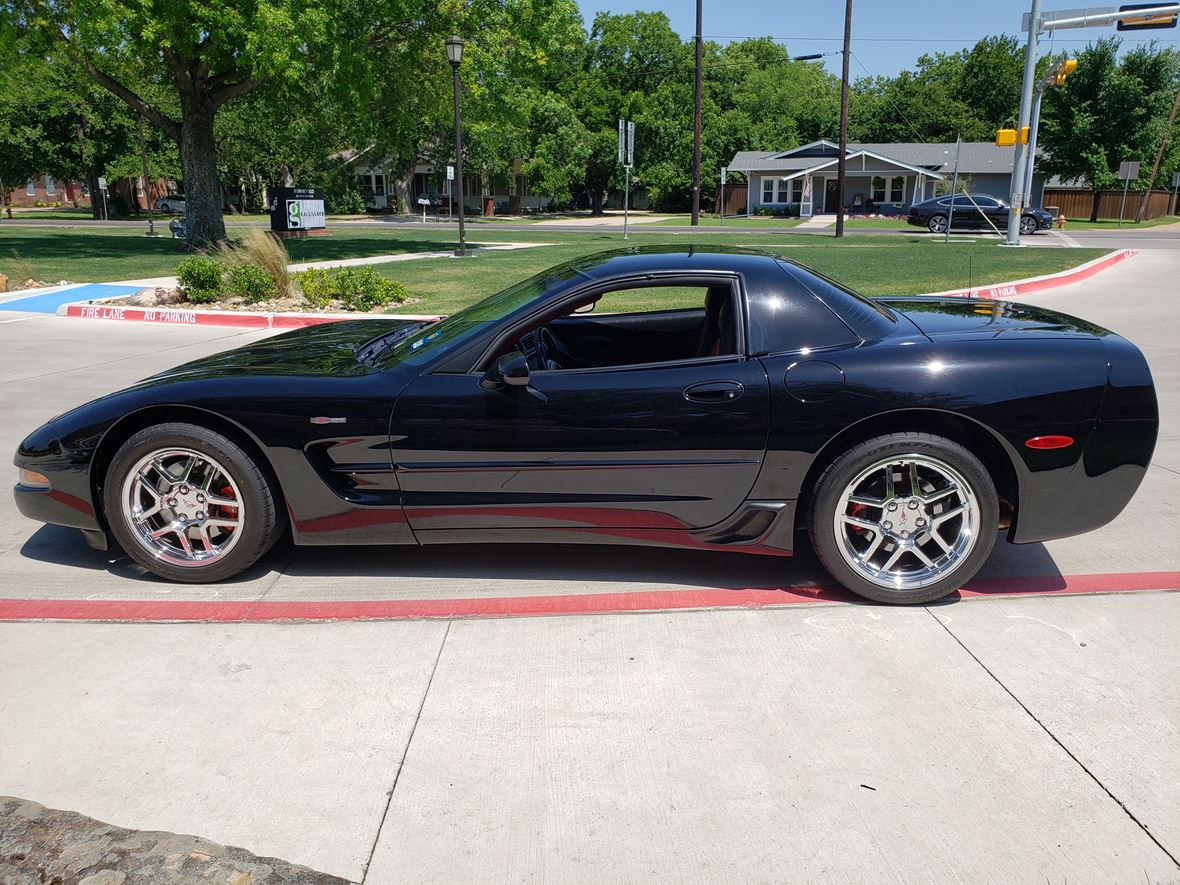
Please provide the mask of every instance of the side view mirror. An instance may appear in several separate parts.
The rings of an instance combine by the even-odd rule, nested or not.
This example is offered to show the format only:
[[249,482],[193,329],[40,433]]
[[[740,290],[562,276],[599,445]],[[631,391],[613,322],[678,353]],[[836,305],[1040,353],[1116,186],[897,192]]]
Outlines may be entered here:
[[525,355],[518,351],[513,351],[499,358],[493,365],[489,367],[480,383],[481,387],[488,390],[497,390],[505,386],[518,387],[525,387],[529,386],[530,374]]

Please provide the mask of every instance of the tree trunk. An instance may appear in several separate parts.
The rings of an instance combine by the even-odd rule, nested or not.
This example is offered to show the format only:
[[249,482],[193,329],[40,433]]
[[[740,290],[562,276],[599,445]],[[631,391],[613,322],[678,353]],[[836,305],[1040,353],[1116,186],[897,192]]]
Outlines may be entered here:
[[108,219],[107,213],[106,201],[98,186],[99,177],[96,169],[90,167],[87,171],[87,179],[90,195],[92,218],[100,221]]
[[203,248],[227,240],[222,210],[222,194],[217,174],[214,129],[215,106],[203,84],[197,84],[193,89],[181,89],[182,115],[178,142],[185,192],[186,248]]
[[1095,188],[1092,195],[1092,207],[1089,222],[1096,222],[1098,219],[1099,210],[1102,194],[1101,189]]
[[419,208],[411,204],[415,164],[411,163],[394,181],[395,200],[394,211],[400,215],[410,214]]
[[604,215],[604,189],[595,187],[590,189],[589,193],[592,216],[598,217]]

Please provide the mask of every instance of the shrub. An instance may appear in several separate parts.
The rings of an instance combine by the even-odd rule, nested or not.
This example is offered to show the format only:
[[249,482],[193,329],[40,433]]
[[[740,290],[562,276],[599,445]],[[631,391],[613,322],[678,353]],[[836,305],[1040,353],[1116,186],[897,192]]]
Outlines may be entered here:
[[215,301],[221,296],[222,280],[224,269],[220,261],[204,256],[194,255],[182,259],[177,268],[177,276],[179,285],[185,292],[187,299],[192,303],[207,303]]
[[353,187],[345,187],[335,192],[329,191],[327,195],[326,204],[327,211],[332,214],[357,215],[362,215],[366,213],[368,207],[361,192]]
[[267,269],[252,263],[238,263],[230,267],[225,278],[225,287],[229,295],[242,298],[249,303],[263,301],[274,296],[276,290],[274,281]]
[[311,305],[322,308],[326,307],[333,301],[339,301],[346,310],[367,311],[377,306],[403,302],[408,296],[408,290],[402,283],[385,278],[369,267],[343,267],[332,269],[312,268],[298,275],[297,280],[305,298]]
[[221,245],[219,252],[219,256],[231,270],[238,265],[251,265],[264,271],[270,279],[270,291],[281,296],[290,292],[290,280],[287,268],[289,257],[286,249],[282,242],[267,231],[260,229],[252,229],[245,232],[235,245]]

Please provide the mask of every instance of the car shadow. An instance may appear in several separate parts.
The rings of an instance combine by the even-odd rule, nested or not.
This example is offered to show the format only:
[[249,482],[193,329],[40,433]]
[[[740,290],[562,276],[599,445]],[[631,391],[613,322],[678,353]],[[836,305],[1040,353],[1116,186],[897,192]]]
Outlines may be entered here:
[[[218,583],[222,586],[248,584],[278,573],[291,578],[421,578],[436,584],[459,579],[536,585],[548,581],[579,584],[578,593],[612,592],[618,584],[643,584],[650,590],[700,589],[782,591],[785,603],[801,596],[820,601],[873,604],[833,584],[818,560],[805,534],[798,534],[795,555],[788,557],[640,546],[567,544],[488,544],[413,546],[350,546],[294,547],[286,537],[246,572]],[[968,586],[968,595],[955,591],[936,604],[952,604],[968,596],[1043,593],[1064,589],[1067,581],[1043,544],[1019,545],[997,543],[980,574]],[[117,545],[107,552],[91,549],[76,530],[46,524],[32,534],[19,551],[23,558],[73,569],[100,571],[135,582],[169,584],[135,564]],[[553,589],[555,594],[571,593],[567,586]]]

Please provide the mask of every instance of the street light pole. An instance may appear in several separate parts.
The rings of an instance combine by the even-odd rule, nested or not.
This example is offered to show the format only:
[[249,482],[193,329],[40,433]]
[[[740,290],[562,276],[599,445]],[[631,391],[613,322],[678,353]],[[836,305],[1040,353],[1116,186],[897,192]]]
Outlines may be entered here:
[[848,127],[849,80],[849,64],[852,10],[852,0],[846,0],[845,20],[844,29],[839,134],[839,152],[837,168],[836,208],[837,214],[836,218],[835,237],[842,238],[844,233],[844,200]]
[[461,135],[461,116],[459,70],[464,47],[462,39],[455,34],[445,40],[448,59],[452,67],[453,79],[454,113],[454,134],[456,158],[456,175],[458,187],[458,214],[459,248],[454,254],[461,257],[471,255],[465,244],[463,157]]
[[701,138],[702,74],[702,0],[696,1],[695,63],[693,160],[692,165],[692,193],[691,226],[699,225],[701,176]]
[[1032,0],[1021,92],[1021,99],[1017,130],[1013,169],[1010,181],[1011,201],[1007,227],[1006,245],[1021,245],[1019,228],[1025,203],[1025,195],[1023,191],[1027,157],[1020,136],[1029,125],[1033,95],[1038,35],[1042,28],[1041,15],[1041,0]]

